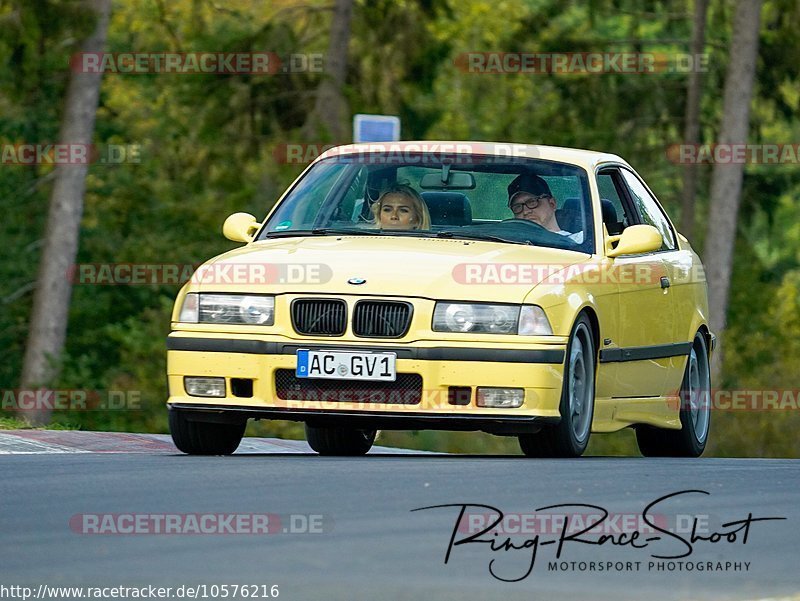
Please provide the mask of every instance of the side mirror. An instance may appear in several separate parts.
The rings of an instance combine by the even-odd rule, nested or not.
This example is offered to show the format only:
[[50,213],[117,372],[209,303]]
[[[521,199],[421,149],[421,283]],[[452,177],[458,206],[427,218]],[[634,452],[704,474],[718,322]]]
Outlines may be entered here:
[[235,242],[248,242],[252,241],[253,236],[258,229],[262,224],[256,221],[256,217],[247,213],[239,212],[231,215],[226,219],[223,225],[223,233],[226,238]]
[[[606,256],[613,258],[622,255],[647,253],[660,249],[663,243],[663,239],[661,233],[653,226],[640,224],[627,227],[620,235],[610,236],[606,237]],[[616,242],[616,247],[612,248],[612,244]]]

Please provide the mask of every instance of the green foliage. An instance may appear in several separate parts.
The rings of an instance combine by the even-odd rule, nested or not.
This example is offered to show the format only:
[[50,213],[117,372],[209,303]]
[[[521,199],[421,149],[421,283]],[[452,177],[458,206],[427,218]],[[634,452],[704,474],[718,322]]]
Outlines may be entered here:
[[[691,2],[680,0],[561,2],[554,0],[401,0],[357,1],[354,8],[346,93],[352,111],[400,114],[405,138],[497,140],[609,150],[631,161],[677,219],[682,167],[667,160],[665,147],[682,139],[687,76],[681,73],[580,75],[471,74],[459,68],[459,56],[467,52],[687,52],[691,33]],[[91,166],[87,183],[78,263],[196,264],[234,246],[220,235],[222,219],[235,210],[263,216],[303,166],[278,164],[273,154],[282,143],[320,143],[314,132],[303,131],[322,73],[272,75],[104,75],[95,142],[140,145],[141,163]],[[800,209],[796,202],[800,186],[798,166],[750,165],[746,171],[725,348],[726,368],[722,385],[727,388],[793,388],[800,368]],[[63,374],[55,387],[137,391],[142,404],[129,410],[60,414],[55,419],[91,429],[166,431],[164,342],[177,285],[74,285]],[[272,51],[280,54],[326,52],[331,13],[329,2],[274,2],[186,0],[114,2],[108,45],[110,51]],[[56,141],[69,61],[78,41],[91,27],[77,0],[0,0],[0,144]],[[4,259],[0,264],[0,389],[18,385],[53,170],[48,165],[30,167],[2,165],[0,169],[0,233]],[[754,140],[789,144],[800,137],[799,5],[793,0],[765,1],[752,134]],[[713,414],[712,454],[798,456],[793,435],[797,414],[717,413]],[[716,139],[733,9],[727,0],[711,0],[707,31],[708,71],[705,75],[701,122],[704,141]],[[514,439],[471,433],[385,432],[378,443],[468,453],[520,453]],[[632,430],[592,438],[589,454],[636,454]],[[302,425],[279,422],[251,422],[247,433],[302,438]],[[701,249],[707,214],[709,168],[700,169],[696,247]]]
[[0,430],[9,430],[26,429],[31,427],[29,423],[23,420],[11,417],[0,417]]
[[[0,417],[0,430],[13,430],[36,429],[45,429],[40,427],[34,427],[26,420],[15,417],[4,417]],[[75,424],[67,423],[57,419],[48,424],[46,429],[51,430],[74,430],[80,428]]]

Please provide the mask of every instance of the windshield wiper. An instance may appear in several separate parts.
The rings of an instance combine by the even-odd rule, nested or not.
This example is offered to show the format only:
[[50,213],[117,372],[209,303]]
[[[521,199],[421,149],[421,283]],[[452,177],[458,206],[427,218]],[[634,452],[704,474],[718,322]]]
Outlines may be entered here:
[[338,234],[349,235],[374,235],[376,231],[372,229],[350,228],[315,228],[310,231],[314,235],[334,235]]
[[530,245],[530,241],[516,241],[495,236],[448,231],[431,232],[416,230],[365,229],[355,228],[312,228],[314,229],[291,230],[267,232],[266,238],[294,237],[303,236],[348,235],[371,236],[378,236],[385,235],[394,236],[451,238],[490,241],[504,243]]
[[290,235],[301,235],[305,236],[312,235],[316,236],[335,235],[388,236],[429,237],[436,235],[431,232],[416,230],[402,230],[371,228],[364,229],[360,228],[314,228],[309,230],[299,230],[280,232],[273,232],[266,234],[270,237],[278,237]]
[[378,230],[350,228],[315,228],[313,229],[292,230],[267,232],[266,237],[271,238],[302,236],[307,236],[311,235],[315,236],[330,235],[374,235]]
[[436,233],[436,237],[450,239],[454,238],[461,239],[480,240],[514,244],[529,245],[533,244],[529,241],[525,241],[511,240],[496,236],[483,234],[476,234],[448,231],[441,231]]

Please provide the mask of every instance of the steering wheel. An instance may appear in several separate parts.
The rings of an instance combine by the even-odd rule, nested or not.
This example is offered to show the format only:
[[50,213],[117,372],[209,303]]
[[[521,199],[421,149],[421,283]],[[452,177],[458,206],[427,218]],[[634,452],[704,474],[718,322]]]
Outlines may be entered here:
[[[504,227],[508,227],[512,225],[516,228],[524,228],[528,233],[524,236],[541,239],[542,233],[545,237],[552,236],[567,241],[570,247],[580,245],[575,241],[567,236],[563,236],[555,232],[549,230],[540,224],[526,219],[514,218],[509,218],[496,223]],[[529,228],[533,228],[534,232]]]
[[526,219],[513,218],[509,218],[503,220],[498,223],[503,224],[517,224],[514,226],[533,226],[541,230],[549,231],[540,224]]

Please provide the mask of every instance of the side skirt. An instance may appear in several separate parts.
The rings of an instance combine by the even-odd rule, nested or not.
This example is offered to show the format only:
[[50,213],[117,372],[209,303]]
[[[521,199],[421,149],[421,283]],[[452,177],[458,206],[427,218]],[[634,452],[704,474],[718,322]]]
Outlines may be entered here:
[[595,403],[595,409],[592,427],[592,432],[612,432],[638,424],[645,424],[661,428],[680,430],[681,426],[679,415],[680,406],[678,397],[647,397],[645,398],[596,398]]

